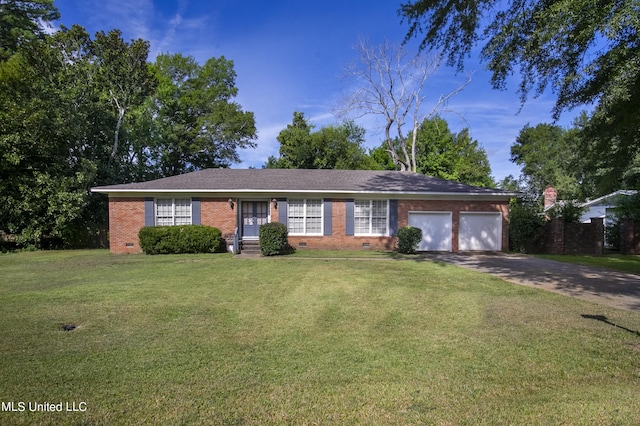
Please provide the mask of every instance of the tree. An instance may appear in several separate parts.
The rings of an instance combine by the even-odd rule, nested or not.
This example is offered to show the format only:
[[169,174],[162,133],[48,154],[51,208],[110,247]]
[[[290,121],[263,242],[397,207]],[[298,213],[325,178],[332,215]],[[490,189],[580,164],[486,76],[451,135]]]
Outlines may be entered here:
[[[415,153],[416,172],[449,180],[456,181],[476,186],[490,187],[495,185],[491,173],[490,165],[485,150],[479,145],[478,141],[472,140],[469,135],[468,129],[463,129],[460,133],[455,133],[450,130],[446,121],[436,114],[436,115],[423,121],[417,133]],[[376,148],[370,154],[383,169],[394,169],[383,143],[383,146]],[[395,140],[394,146],[400,141]]]
[[76,230],[75,226],[83,215],[89,201],[88,190],[96,175],[96,163],[90,158],[94,146],[99,140],[99,124],[102,118],[96,93],[86,75],[91,65],[86,56],[90,42],[88,35],[80,27],[67,31],[60,31],[45,41],[30,43],[0,65],[0,203],[4,206],[0,213],[0,223],[3,231],[17,235],[22,243],[40,245],[47,239],[70,239]]
[[429,58],[422,53],[410,58],[404,48],[387,43],[374,47],[361,40],[356,47],[360,59],[347,68],[347,78],[353,80],[358,87],[353,93],[344,100],[340,108],[342,114],[355,113],[359,115],[373,114],[383,118],[384,140],[388,152],[394,164],[402,171],[417,171],[416,154],[417,133],[421,122],[425,119],[433,116],[439,111],[443,110],[450,98],[461,91],[470,82],[470,78],[455,90],[446,94],[440,94],[429,110],[425,111],[424,103],[427,96],[425,86],[429,78],[433,75],[440,65],[440,56]]
[[337,126],[333,125],[324,127],[317,131],[312,131],[314,127],[304,116],[303,112],[294,112],[292,123],[280,132],[277,139],[280,144],[280,158],[270,157],[265,165],[266,168],[328,169],[366,169],[377,168],[375,163],[369,157],[363,147],[365,130],[351,121],[347,121]]
[[157,57],[153,69],[158,80],[158,87],[149,106],[146,118],[152,125],[149,137],[151,141],[150,160],[158,176],[170,176],[210,167],[228,167],[231,163],[239,162],[238,148],[255,148],[256,129],[253,113],[243,111],[240,105],[232,100],[239,93],[235,85],[235,73],[232,62],[222,57],[209,59],[202,67],[190,56],[162,54]]
[[524,180],[527,191],[540,195],[546,187],[553,186],[558,192],[560,199],[570,200],[575,199],[582,200],[600,195],[597,190],[598,170],[590,165],[588,147],[585,141],[581,139],[580,124],[581,120],[579,117],[574,123],[574,127],[567,129],[551,124],[539,124],[534,127],[527,125],[522,129],[511,148],[511,161],[521,166]]
[[438,115],[436,115],[429,119],[425,119],[418,130],[416,152],[417,172],[446,179],[465,183],[470,185],[488,187],[496,186],[491,174],[491,169],[486,152],[479,144],[477,140],[471,139],[468,128],[456,133],[450,131],[447,122]]
[[102,31],[97,33],[91,47],[96,62],[97,78],[103,88],[102,93],[108,102],[115,107],[117,114],[112,147],[109,157],[109,165],[113,162],[119,153],[120,143],[120,135],[126,113],[133,107],[141,104],[147,96],[151,94],[155,86],[156,82],[147,65],[147,59],[149,51],[149,42],[138,39],[127,43],[122,38],[121,32],[116,29],[106,34]]
[[33,0],[29,1],[19,0],[0,0],[0,61],[8,59],[14,53],[18,51],[21,46],[30,41],[41,38],[44,34],[42,25],[57,20],[60,16],[58,10],[53,4],[53,0]]
[[484,43],[480,56],[492,74],[491,81],[495,88],[505,89],[507,80],[515,71],[520,73],[519,91],[521,102],[525,102],[529,93],[541,94],[548,86],[558,95],[552,115],[557,119],[561,112],[582,105],[598,105],[588,127],[590,137],[597,135],[603,140],[597,152],[606,153],[609,140],[616,139],[616,160],[627,169],[627,160],[640,150],[640,123],[634,112],[640,110],[640,11],[637,0],[569,1],[514,0],[506,2],[491,0],[470,1],[466,0],[418,0],[402,4],[398,14],[409,24],[406,40],[423,33],[421,49],[432,48],[445,51],[448,64],[463,69],[465,60],[477,44]]
[[293,115],[292,123],[290,124],[278,134],[277,139],[280,144],[279,154],[280,158],[270,157],[265,168],[309,169],[307,168],[313,168],[314,156],[312,144],[311,132],[314,127],[304,116],[304,113],[295,111]]

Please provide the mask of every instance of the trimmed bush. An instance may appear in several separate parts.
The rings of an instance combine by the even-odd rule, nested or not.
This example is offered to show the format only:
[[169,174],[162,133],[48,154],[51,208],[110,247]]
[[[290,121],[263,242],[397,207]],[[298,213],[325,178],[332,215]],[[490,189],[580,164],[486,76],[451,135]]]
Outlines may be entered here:
[[410,226],[406,226],[399,229],[397,233],[398,242],[397,243],[397,248],[398,252],[406,254],[416,254],[419,244],[422,239],[422,230],[418,228]]
[[224,251],[224,241],[220,230],[216,228],[202,225],[183,225],[181,226],[154,226],[142,228],[139,233],[139,239],[140,245],[144,253],[152,255],[157,254],[209,253]]
[[288,254],[294,251],[294,248],[289,245],[288,240],[288,229],[284,224],[276,222],[271,222],[260,226],[259,231],[259,242],[262,255],[269,256]]

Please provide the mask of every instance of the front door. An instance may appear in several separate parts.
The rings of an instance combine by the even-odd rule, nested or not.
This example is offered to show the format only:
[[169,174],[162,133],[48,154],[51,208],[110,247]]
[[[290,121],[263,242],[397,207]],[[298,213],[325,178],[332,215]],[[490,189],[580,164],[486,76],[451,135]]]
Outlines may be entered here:
[[266,224],[268,221],[268,202],[250,201],[242,201],[242,237],[259,237],[259,228],[262,224]]

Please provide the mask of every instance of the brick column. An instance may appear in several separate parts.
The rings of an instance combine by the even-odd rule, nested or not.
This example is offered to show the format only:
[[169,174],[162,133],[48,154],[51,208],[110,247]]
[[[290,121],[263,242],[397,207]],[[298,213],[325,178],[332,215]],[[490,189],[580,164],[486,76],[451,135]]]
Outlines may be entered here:
[[635,231],[635,224],[633,219],[625,218],[620,220],[620,254],[640,254],[640,236]]
[[552,218],[551,221],[551,241],[550,254],[564,254],[564,241],[565,237],[564,232],[564,220],[561,218]]
[[595,253],[596,256],[602,256],[604,253],[604,218],[590,218],[593,233],[594,231]]

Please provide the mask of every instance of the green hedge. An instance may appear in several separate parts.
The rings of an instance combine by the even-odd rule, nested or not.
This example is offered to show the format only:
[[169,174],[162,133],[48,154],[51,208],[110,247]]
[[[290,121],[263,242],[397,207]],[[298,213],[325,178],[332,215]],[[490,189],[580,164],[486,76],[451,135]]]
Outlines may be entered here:
[[422,239],[422,230],[418,228],[409,226],[406,226],[399,229],[397,233],[397,248],[398,252],[408,254],[415,254],[419,246],[419,244]]
[[269,256],[288,254],[296,250],[288,244],[288,229],[284,224],[276,222],[271,222],[260,226],[259,231],[259,242],[262,255]]
[[194,253],[209,253],[225,251],[225,244],[220,230],[216,228],[202,225],[183,225],[181,226],[154,226],[142,228],[139,233],[139,239],[142,250],[147,254],[171,254]]

